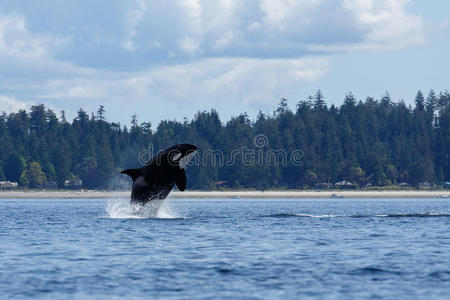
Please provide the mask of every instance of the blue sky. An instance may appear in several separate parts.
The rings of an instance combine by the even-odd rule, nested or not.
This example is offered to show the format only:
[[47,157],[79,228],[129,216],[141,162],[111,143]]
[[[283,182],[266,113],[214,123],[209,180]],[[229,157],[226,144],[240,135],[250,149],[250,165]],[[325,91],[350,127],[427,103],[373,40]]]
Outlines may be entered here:
[[191,119],[196,112],[216,108],[224,121],[244,111],[253,117],[260,111],[271,113],[281,97],[286,97],[293,109],[297,101],[321,88],[328,103],[340,104],[346,93],[352,91],[359,100],[369,96],[379,97],[388,91],[393,99],[412,103],[418,88],[426,92],[432,88],[438,91],[449,88],[448,73],[450,66],[450,1],[400,0],[193,0],[170,0],[164,1],[142,0],[62,1],[52,0],[0,1],[0,111],[12,112],[42,102],[56,111],[64,110],[73,118],[80,107],[95,112],[100,104],[105,105],[107,119],[129,125],[130,116],[136,112],[140,121],[150,121],[155,125],[162,119]]

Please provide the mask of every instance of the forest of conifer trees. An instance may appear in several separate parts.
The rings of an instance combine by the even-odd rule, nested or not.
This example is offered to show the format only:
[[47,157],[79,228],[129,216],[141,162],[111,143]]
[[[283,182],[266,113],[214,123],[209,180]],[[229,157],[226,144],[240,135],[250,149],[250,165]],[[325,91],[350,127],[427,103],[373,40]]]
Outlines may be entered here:
[[[127,187],[129,179],[119,174],[121,169],[137,167],[146,155],[177,143],[192,143],[199,147],[198,157],[203,157],[207,151],[222,154],[222,159],[233,163],[219,163],[213,159],[195,163],[187,169],[189,189],[244,188],[260,189],[279,188],[312,188],[324,183],[333,183],[344,180],[353,183],[355,187],[375,186],[406,185],[416,186],[424,182],[439,186],[450,179],[450,96],[447,91],[436,93],[432,90],[425,96],[419,90],[413,106],[406,105],[403,101],[393,102],[388,93],[379,99],[369,97],[359,102],[351,93],[347,94],[341,106],[327,106],[320,89],[316,94],[298,102],[294,110],[289,109],[286,99],[282,99],[273,114],[267,115],[260,112],[255,120],[251,120],[245,112],[223,123],[215,110],[200,112],[190,121],[161,121],[155,129],[149,122],[139,123],[137,117],[133,115],[130,128],[105,120],[105,109],[102,105],[95,114],[90,115],[81,108],[72,122],[66,120],[64,111],[58,116],[43,104],[32,106],[30,110],[0,115],[0,179],[18,182],[23,188],[66,187],[68,181],[82,180],[82,187],[90,189],[115,189]],[[288,153],[301,153],[301,161],[293,162],[288,160],[276,163],[253,164],[244,161],[243,153],[234,150],[244,148],[258,152],[274,149]],[[266,140],[263,147],[255,143],[255,137],[262,135]]]

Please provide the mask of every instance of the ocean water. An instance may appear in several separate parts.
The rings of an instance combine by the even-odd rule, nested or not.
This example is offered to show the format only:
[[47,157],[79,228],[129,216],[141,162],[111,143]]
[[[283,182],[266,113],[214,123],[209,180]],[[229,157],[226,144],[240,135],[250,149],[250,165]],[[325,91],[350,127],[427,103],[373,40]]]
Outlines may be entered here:
[[300,299],[316,298],[323,299],[380,298],[387,299],[450,299],[450,199],[168,199],[157,213],[151,208],[139,209],[129,206],[127,199],[1,199],[0,204],[0,298],[23,299],[155,299]]

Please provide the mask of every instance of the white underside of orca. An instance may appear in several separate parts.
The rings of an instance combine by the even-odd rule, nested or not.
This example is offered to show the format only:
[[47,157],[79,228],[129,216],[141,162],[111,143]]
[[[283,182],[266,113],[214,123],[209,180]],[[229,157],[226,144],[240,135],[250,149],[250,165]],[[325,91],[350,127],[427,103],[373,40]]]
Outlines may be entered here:
[[179,165],[180,169],[184,169],[194,157],[195,156],[197,151],[195,151],[183,157],[179,160]]

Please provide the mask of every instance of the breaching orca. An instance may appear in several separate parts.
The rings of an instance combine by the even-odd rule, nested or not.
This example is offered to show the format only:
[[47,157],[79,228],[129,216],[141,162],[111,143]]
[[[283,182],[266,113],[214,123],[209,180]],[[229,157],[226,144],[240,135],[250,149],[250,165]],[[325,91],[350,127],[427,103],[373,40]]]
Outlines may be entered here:
[[147,165],[139,169],[128,169],[121,172],[128,175],[133,179],[133,183],[131,197],[131,203],[143,205],[152,200],[161,200],[165,199],[175,184],[180,191],[184,191],[186,187],[186,174],[184,169],[190,161],[195,155],[197,148],[195,145],[187,144],[178,144],[159,152],[151,159]]

